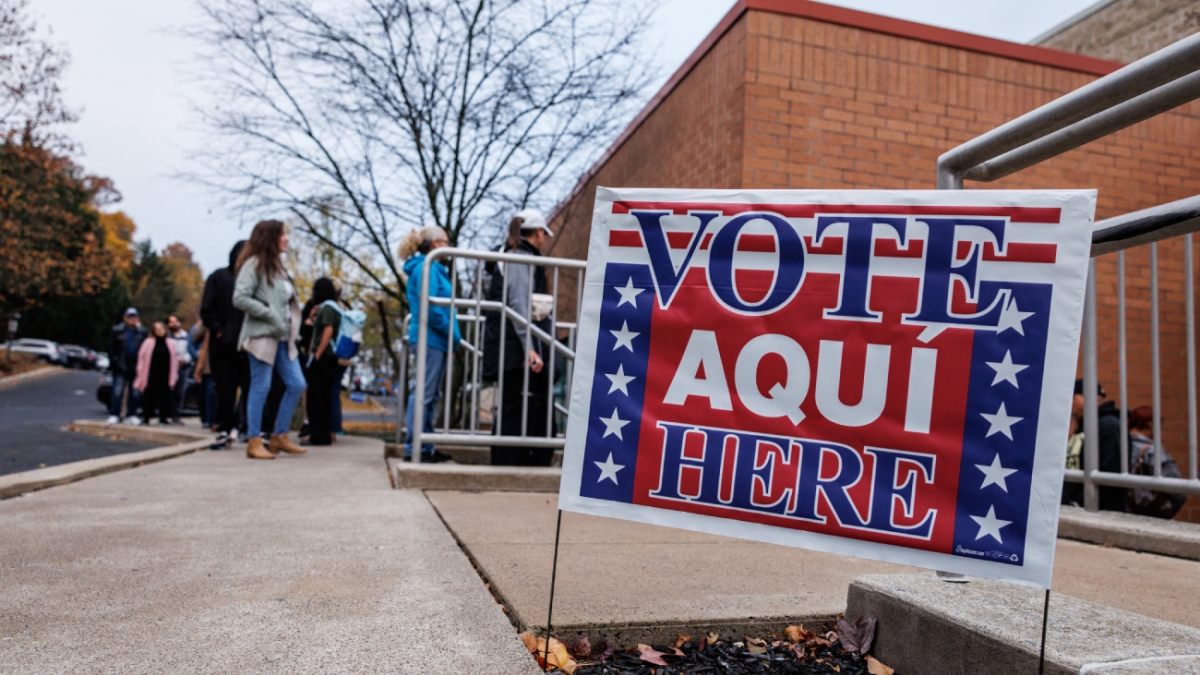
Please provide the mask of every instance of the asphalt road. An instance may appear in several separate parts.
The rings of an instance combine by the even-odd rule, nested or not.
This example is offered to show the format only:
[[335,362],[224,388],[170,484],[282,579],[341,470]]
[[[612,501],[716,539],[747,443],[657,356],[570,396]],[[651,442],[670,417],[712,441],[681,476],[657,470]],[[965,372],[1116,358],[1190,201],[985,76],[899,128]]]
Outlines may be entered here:
[[116,441],[91,435],[62,431],[63,426],[80,419],[105,419],[107,412],[94,396],[101,375],[93,371],[67,371],[0,389],[0,475],[157,447],[154,443],[135,441]]

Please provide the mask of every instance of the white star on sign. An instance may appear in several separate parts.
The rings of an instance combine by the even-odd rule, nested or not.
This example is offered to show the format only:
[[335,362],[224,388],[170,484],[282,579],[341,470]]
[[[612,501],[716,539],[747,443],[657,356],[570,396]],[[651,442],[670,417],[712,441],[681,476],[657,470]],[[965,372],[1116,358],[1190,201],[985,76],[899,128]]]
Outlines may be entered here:
[[618,372],[614,374],[610,374],[604,373],[605,376],[611,380],[611,386],[607,393],[612,393],[619,390],[627,396],[629,395],[627,388],[628,383],[635,379],[635,376],[626,376],[623,371],[623,365],[619,365]]
[[616,350],[623,346],[633,352],[632,339],[640,335],[641,333],[629,331],[627,321],[624,321],[621,331],[609,330],[615,336],[617,341],[613,349]]
[[607,479],[618,485],[617,472],[625,467],[622,465],[618,465],[613,462],[613,454],[610,452],[605,462],[593,462],[602,471],[597,482],[602,482]]
[[1023,418],[1007,415],[1006,408],[1002,401],[996,414],[980,413],[989,422],[990,426],[985,438],[998,433],[1002,433],[1011,440],[1013,439],[1011,428],[1013,424],[1022,420]]
[[636,297],[646,289],[634,288],[632,281],[632,277],[630,277],[625,287],[616,287],[615,290],[619,293],[621,297],[618,303],[617,307],[627,304],[633,305],[636,309],[637,306]]
[[1018,309],[1015,298],[1012,298],[1002,311],[997,327],[997,335],[1010,328],[1016,330],[1019,334],[1024,335],[1022,324],[1023,320],[1033,315],[1035,312],[1023,312]]
[[985,477],[980,489],[995,484],[1007,493],[1007,488],[1005,480],[1007,476],[1017,472],[1015,469],[1007,469],[1002,466],[1000,461],[998,452],[990,465],[975,464],[975,466],[984,473]]
[[604,424],[606,428],[602,436],[604,438],[610,435],[616,435],[618,439],[623,441],[622,428],[631,422],[628,420],[623,420],[619,418],[617,410],[615,406],[611,418],[599,418]]
[[996,518],[994,510],[994,506],[990,506],[987,516],[983,517],[974,516],[970,516],[980,527],[976,540],[983,538],[985,536],[992,536],[998,543],[1003,543],[1000,532],[1001,528],[1011,524],[1012,521],[1007,521]]
[[1028,368],[1028,365],[1014,364],[1011,358],[1011,352],[1007,350],[1004,359],[1000,362],[986,362],[986,364],[996,372],[992,385],[993,386],[1003,381],[1007,381],[1015,387],[1020,388],[1016,376],[1020,372]]

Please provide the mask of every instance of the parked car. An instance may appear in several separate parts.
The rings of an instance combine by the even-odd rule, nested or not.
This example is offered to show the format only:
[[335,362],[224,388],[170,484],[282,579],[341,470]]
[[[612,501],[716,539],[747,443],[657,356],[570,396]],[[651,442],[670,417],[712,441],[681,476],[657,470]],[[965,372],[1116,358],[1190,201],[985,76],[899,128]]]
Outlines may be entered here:
[[[199,398],[204,392],[203,387],[189,377],[187,381],[183,405],[179,412],[179,416],[199,416]],[[105,371],[101,376],[96,394],[97,400],[107,408],[112,395],[113,381],[113,373]]]
[[[64,365],[68,365],[68,357],[66,351],[57,343],[47,340],[27,338],[16,339],[11,344],[11,350],[15,352],[28,353],[36,356],[39,360],[49,363]],[[9,344],[0,345],[0,349],[8,349]]]
[[72,368],[89,369],[96,369],[97,355],[94,351],[78,345],[62,345],[63,348],[67,355],[67,366]]
[[98,352],[96,355],[96,369],[104,371],[109,370],[111,364],[108,355],[102,352]]

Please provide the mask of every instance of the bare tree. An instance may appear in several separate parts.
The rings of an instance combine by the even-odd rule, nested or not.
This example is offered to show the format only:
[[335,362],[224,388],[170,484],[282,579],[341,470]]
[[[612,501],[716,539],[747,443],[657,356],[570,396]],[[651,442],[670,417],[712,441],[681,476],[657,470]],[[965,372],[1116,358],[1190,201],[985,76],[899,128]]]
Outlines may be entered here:
[[66,107],[62,100],[59,81],[69,62],[69,57],[63,49],[50,43],[48,36],[27,13],[28,0],[0,0],[0,132],[9,140],[19,135],[28,142],[39,144],[52,141],[59,145],[69,145],[64,138],[54,133],[54,126],[77,120],[75,112]]
[[[609,142],[637,107],[651,77],[639,45],[653,3],[626,0],[199,0],[208,23],[187,33],[203,44],[204,74],[218,104],[200,111],[214,143],[199,155],[205,170],[197,177],[224,192],[243,215],[286,210],[308,235],[334,247],[354,262],[384,292],[403,301],[405,277],[394,252],[401,236],[411,228],[431,223],[444,227],[453,243],[473,241],[489,225],[497,233],[511,211],[527,205],[549,205],[569,188],[584,163]],[[322,224],[337,225],[332,235]]]

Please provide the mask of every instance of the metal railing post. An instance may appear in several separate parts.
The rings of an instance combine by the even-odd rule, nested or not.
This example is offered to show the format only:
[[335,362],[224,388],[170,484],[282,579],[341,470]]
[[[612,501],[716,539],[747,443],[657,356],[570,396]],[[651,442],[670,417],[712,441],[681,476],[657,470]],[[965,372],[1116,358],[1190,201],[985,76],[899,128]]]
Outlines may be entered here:
[[402,445],[405,441],[404,434],[405,428],[404,424],[408,391],[408,383],[407,376],[409,355],[407,337],[410,315],[401,323],[403,327],[399,358],[399,374],[396,431],[396,442]]
[[1084,489],[1084,505],[1086,510],[1094,512],[1099,510],[1099,490],[1091,475],[1098,470],[1099,459],[1097,373],[1097,344],[1095,259],[1091,259],[1089,265],[1086,287],[1083,327],[1083,386],[1084,408],[1083,412],[1084,432],[1083,465]]
[[1128,473],[1129,447],[1128,424],[1128,407],[1126,321],[1126,295],[1125,252],[1121,250],[1118,254],[1118,334],[1119,398],[1120,433],[1121,471],[1122,475]]
[[1192,481],[1197,479],[1197,401],[1195,329],[1194,264],[1193,235],[1190,233],[1185,236],[1185,278],[1186,290],[1185,294],[1186,310],[1187,399],[1188,405],[1188,435],[1189,477]]

